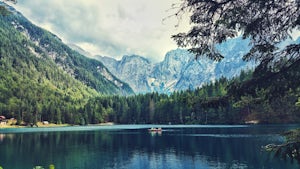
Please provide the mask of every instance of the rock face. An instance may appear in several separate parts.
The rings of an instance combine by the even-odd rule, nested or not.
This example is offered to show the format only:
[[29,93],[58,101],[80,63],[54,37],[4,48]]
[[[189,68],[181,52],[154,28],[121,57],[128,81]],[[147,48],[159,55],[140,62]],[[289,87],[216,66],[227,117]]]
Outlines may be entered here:
[[186,50],[180,49],[169,51],[162,62],[154,64],[145,58],[136,55],[128,56],[124,56],[121,60],[117,60],[107,57],[97,56],[97,59],[101,61],[116,77],[129,84],[133,90],[137,93],[157,92],[162,93],[169,93],[175,91],[190,89],[194,89],[204,84],[217,79],[223,76],[229,78],[239,75],[240,71],[243,69],[252,69],[256,66],[254,62],[246,62],[242,60],[243,55],[247,53],[250,50],[249,41],[241,38],[235,38],[228,41],[217,46],[217,49],[226,57],[220,62],[216,62],[203,57],[196,60],[194,55],[190,53]]
[[96,57],[103,63],[104,63],[111,72],[113,74],[121,79],[127,79],[125,80],[131,83],[129,84],[133,90],[137,93],[145,93],[151,91],[151,90],[148,84],[148,75],[152,73],[151,72],[153,68],[153,64],[150,63],[150,61],[140,56],[134,55],[130,56],[123,56],[123,58],[119,61],[116,60],[112,58],[106,57],[100,57],[102,56]]

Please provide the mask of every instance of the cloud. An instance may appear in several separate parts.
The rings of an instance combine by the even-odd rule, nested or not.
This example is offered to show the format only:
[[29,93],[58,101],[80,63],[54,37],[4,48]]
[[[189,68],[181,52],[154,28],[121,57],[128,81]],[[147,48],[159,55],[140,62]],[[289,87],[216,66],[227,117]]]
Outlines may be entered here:
[[19,2],[15,7],[36,24],[47,29],[56,34],[68,43],[73,43],[93,54],[105,55],[119,58],[124,55],[137,54],[145,56],[153,60],[158,61],[162,60],[167,51],[177,48],[176,44],[170,37],[184,29],[185,31],[188,24],[183,22],[182,28],[174,28],[178,20],[171,19],[164,23],[161,20],[171,14],[165,11],[171,8],[172,4],[180,2],[180,0],[90,0],[88,1],[84,0],[19,0]]

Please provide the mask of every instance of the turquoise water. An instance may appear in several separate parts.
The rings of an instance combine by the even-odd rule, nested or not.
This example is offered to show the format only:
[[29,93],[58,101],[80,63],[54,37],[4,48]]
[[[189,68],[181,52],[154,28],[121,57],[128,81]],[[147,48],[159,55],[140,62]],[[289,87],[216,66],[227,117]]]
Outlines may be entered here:
[[[284,131],[300,126],[292,125],[248,126],[238,126],[192,125],[188,126],[180,125],[161,125],[157,126],[149,125],[117,125],[113,126],[96,126],[74,127],[48,128],[0,129],[0,165],[5,169],[31,169],[35,166],[39,165],[45,167],[53,163],[56,169],[90,169],[111,168],[120,169],[124,168],[137,169],[150,169],[154,168],[161,169],[207,169],[205,168],[230,169],[292,169],[300,167],[297,163],[293,163],[274,158],[272,154],[262,151],[261,146],[271,143],[281,143],[284,139],[278,134]],[[147,129],[152,127],[163,127],[162,133],[149,133]]]

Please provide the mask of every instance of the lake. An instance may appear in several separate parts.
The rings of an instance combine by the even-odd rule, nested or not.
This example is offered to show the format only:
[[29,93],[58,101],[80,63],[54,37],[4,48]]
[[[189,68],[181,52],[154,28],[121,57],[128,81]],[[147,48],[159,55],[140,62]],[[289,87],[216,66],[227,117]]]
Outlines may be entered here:
[[[56,169],[100,169],[104,168],[111,169],[178,169],[268,169],[295,169],[300,167],[297,162],[293,163],[275,158],[272,154],[262,151],[261,147],[270,143],[282,143],[285,139],[278,134],[284,131],[295,128],[300,127],[296,125],[267,125],[263,126],[257,125],[250,126],[244,125],[235,126],[217,125],[129,125],[115,125],[113,126],[96,126],[48,128],[29,128],[7,129],[0,129],[0,165],[5,169],[31,169],[35,166],[39,165],[45,167],[54,164]],[[164,131],[152,133],[147,130],[152,127],[162,127]]]

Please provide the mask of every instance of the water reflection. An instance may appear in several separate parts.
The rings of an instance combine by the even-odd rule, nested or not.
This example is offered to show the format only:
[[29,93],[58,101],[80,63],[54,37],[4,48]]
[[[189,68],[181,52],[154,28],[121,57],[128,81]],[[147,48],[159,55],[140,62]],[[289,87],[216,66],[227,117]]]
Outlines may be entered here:
[[0,134],[0,144],[4,141],[5,137],[7,139],[13,139],[15,135],[13,134]]
[[2,142],[4,140],[5,136],[5,134],[0,134],[0,142]]
[[115,168],[160,168],[164,169],[169,168],[221,168],[289,168],[298,168],[298,165],[274,159],[266,153],[261,151],[260,147],[269,143],[281,142],[282,138],[278,136],[273,128],[266,130],[261,130],[245,128],[229,128],[225,129],[217,128],[177,128],[175,129],[169,129],[160,133],[150,133],[145,129],[116,130],[76,131],[22,133],[10,134],[14,137],[8,137],[4,134],[0,146],[0,165],[7,169],[22,169],[31,168],[36,165],[40,165],[45,166],[51,164],[55,164],[56,168],[80,169]]

